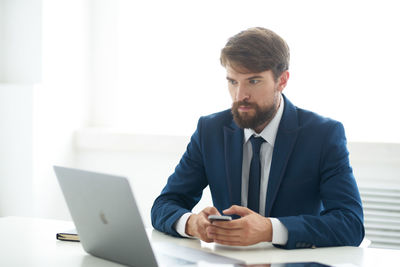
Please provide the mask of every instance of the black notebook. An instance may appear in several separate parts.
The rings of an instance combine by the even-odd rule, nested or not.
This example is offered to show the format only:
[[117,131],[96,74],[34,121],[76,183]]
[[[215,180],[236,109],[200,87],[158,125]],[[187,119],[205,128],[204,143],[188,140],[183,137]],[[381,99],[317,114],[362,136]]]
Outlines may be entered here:
[[56,234],[56,238],[57,240],[66,241],[80,242],[79,236],[75,228],[71,230],[65,231],[66,232],[58,233]]

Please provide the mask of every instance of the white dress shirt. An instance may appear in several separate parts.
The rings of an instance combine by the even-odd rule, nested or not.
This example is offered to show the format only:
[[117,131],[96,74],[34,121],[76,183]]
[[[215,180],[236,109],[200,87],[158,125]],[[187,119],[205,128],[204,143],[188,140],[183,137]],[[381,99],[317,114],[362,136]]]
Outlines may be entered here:
[[[244,129],[242,175],[241,202],[242,206],[247,207],[248,193],[248,188],[250,165],[252,157],[252,146],[249,140],[252,135],[264,137],[265,142],[261,146],[260,153],[261,169],[260,192],[260,214],[265,217],[265,210],[267,190],[270,170],[274,145],[276,136],[284,108],[284,103],[282,96],[280,105],[276,114],[269,124],[266,126],[260,134],[255,133],[253,129]],[[287,242],[288,236],[288,232],[285,226],[276,218],[270,218],[272,225],[272,244],[285,245]],[[190,237],[185,232],[186,223],[191,213],[185,213],[175,224],[175,229],[181,236]]]

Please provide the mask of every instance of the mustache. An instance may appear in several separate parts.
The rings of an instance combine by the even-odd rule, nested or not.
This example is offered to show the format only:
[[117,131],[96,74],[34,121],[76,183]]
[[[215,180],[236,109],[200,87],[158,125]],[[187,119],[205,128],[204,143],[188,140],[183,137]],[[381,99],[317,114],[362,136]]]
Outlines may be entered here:
[[247,101],[237,101],[233,103],[232,106],[234,108],[238,108],[240,106],[252,107],[254,108],[258,106],[254,103],[250,103]]

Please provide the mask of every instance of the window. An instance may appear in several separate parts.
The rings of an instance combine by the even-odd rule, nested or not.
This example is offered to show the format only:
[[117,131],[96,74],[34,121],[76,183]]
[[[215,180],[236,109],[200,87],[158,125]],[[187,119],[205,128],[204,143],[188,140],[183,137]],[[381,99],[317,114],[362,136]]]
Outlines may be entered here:
[[[219,53],[229,37],[244,29],[255,26],[261,26],[274,30],[287,41],[291,50],[290,81],[284,92],[292,102],[298,106],[338,120],[344,123],[349,141],[400,142],[400,125],[397,121],[399,113],[398,105],[400,82],[397,78],[400,41],[397,27],[400,23],[396,1],[322,1],[315,0],[297,1],[183,1],[133,1],[121,0],[114,6],[115,18],[110,22],[115,23],[115,28],[108,31],[110,38],[108,42],[94,42],[99,57],[103,56],[109,70],[93,76],[99,81],[95,83],[92,121],[92,125],[127,129],[140,133],[152,133],[189,135],[194,131],[199,116],[229,108],[231,103],[227,89],[224,70],[219,63]],[[110,59],[110,53],[115,56]]]

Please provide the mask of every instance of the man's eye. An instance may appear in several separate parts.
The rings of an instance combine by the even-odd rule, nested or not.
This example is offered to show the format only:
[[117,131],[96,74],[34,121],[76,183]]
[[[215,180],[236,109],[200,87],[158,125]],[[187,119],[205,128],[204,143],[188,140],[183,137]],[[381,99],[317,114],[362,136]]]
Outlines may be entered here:
[[256,84],[260,81],[258,80],[253,79],[248,81],[250,82],[248,83],[252,84]]
[[236,85],[237,83],[237,81],[233,80],[229,80],[229,83],[233,85]]

